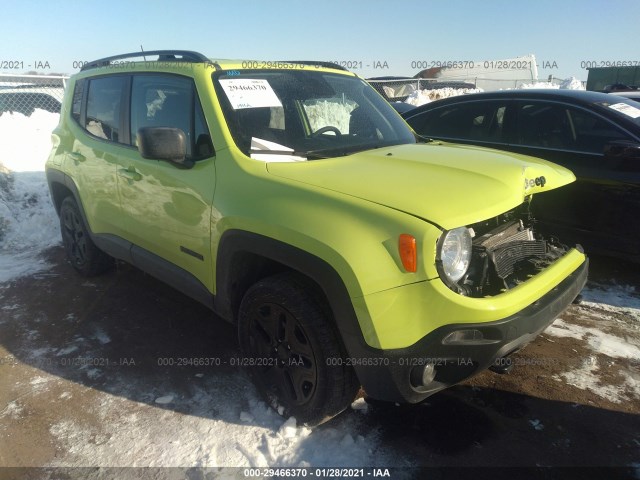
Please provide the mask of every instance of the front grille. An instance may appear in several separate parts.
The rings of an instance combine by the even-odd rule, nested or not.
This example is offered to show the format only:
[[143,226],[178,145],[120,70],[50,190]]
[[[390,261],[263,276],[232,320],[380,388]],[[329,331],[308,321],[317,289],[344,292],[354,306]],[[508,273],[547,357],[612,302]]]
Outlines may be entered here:
[[501,244],[489,253],[490,258],[494,265],[496,273],[503,280],[513,273],[517,264],[531,258],[542,257],[546,254],[547,249],[546,242],[542,240],[526,240],[522,241],[511,241]]

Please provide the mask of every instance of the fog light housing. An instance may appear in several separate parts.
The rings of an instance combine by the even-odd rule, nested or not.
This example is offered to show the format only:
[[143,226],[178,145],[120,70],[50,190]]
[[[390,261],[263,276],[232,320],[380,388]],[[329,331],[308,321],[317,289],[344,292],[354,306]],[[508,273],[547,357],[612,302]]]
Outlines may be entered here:
[[436,375],[436,371],[435,367],[433,363],[428,363],[425,365],[417,366],[412,369],[411,374],[411,382],[414,387],[425,387],[432,383]]
[[442,343],[446,345],[466,343],[473,343],[474,341],[483,340],[483,336],[482,332],[476,329],[466,329],[464,330],[458,330],[450,333],[443,339]]
[[448,334],[442,341],[442,345],[481,345],[495,343],[501,341],[494,339],[487,339],[479,329],[463,329],[461,330],[457,330]]

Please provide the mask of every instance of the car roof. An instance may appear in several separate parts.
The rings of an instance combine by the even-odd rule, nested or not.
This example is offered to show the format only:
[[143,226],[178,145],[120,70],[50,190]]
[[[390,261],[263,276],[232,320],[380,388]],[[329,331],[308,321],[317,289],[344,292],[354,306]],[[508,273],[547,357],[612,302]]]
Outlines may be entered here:
[[[92,72],[97,75],[102,74],[104,69],[122,68],[128,70],[146,69],[155,66],[175,67],[179,68],[189,64],[203,64],[216,70],[239,69],[291,69],[294,64],[319,69],[330,69],[342,71],[354,75],[344,67],[333,62],[306,60],[281,60],[265,61],[233,59],[225,59],[209,58],[201,53],[187,50],[155,50],[149,51],[131,52],[103,58],[88,62],[81,67],[81,73]],[[158,57],[154,59],[147,59],[147,57]]]
[[406,118],[418,114],[423,111],[454,103],[476,100],[502,99],[506,98],[513,99],[531,99],[552,100],[569,101],[575,104],[582,104],[586,105],[603,102],[607,103],[612,101],[610,94],[599,92],[579,90],[561,89],[517,89],[512,90],[503,90],[490,92],[474,93],[451,97],[434,101],[407,112]]
[[640,90],[631,90],[629,91],[624,91],[610,92],[609,95],[623,96],[623,97],[636,99],[640,97]]

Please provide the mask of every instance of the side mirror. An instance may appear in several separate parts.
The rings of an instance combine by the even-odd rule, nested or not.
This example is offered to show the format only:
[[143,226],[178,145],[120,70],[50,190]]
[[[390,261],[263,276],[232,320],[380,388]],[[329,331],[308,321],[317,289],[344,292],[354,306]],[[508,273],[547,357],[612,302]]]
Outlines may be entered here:
[[606,157],[622,159],[635,158],[640,160],[640,144],[624,140],[615,140],[606,144],[603,152]]
[[157,160],[165,160],[185,168],[193,168],[194,162],[186,159],[186,135],[181,129],[168,127],[143,127],[138,130],[137,135],[137,143],[140,154],[143,158]]

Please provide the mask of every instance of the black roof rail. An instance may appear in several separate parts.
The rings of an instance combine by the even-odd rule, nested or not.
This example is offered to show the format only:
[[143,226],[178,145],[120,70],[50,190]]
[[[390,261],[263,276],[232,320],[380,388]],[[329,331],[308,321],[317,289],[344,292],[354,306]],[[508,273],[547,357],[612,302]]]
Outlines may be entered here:
[[158,56],[158,61],[177,61],[197,63],[205,62],[210,64],[210,60],[202,54],[197,52],[184,50],[155,50],[153,51],[144,51],[122,54],[95,60],[84,65],[80,70],[83,71],[98,67],[110,65],[112,61],[130,58],[134,58],[150,56]]
[[349,71],[348,69],[336,63],[324,61],[300,60],[296,60],[292,61],[287,59],[286,63],[293,63],[298,64],[315,66],[336,69],[345,71]]

